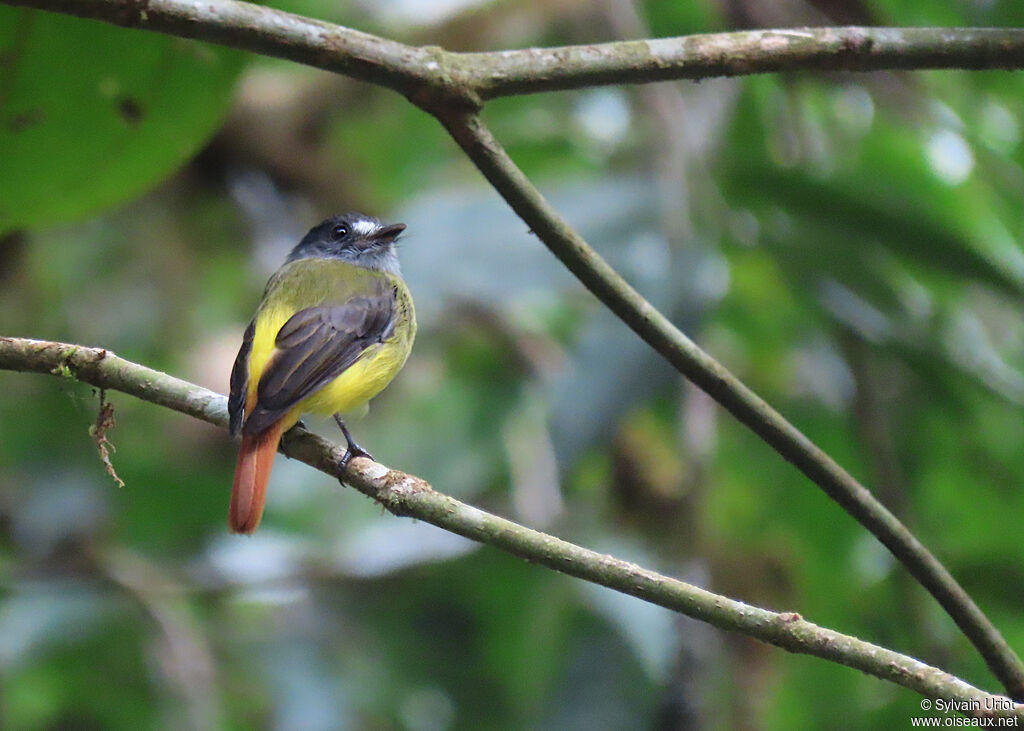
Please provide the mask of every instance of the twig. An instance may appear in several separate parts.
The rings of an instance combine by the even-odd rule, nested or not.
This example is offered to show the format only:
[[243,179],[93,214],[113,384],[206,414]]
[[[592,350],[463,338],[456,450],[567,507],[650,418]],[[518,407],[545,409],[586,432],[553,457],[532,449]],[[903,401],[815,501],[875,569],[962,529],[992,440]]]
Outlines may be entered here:
[[[795,653],[809,654],[842,664],[921,693],[926,697],[958,702],[967,715],[1024,717],[1024,707],[1003,696],[989,694],[941,670],[891,650],[810,623],[794,613],[776,613],[739,602],[604,554],[600,554],[485,512],[433,490],[427,482],[365,458],[355,458],[344,473],[345,481],[396,515],[412,517],[580,579],[596,583],[711,624],[722,629],[737,632]],[[45,341],[0,337],[0,369],[51,374],[64,373],[99,388],[121,391],[223,428],[227,427],[226,398],[201,387],[123,359],[106,350]],[[291,430],[282,443],[282,452],[330,475],[337,475],[344,448],[298,427]]]
[[107,434],[116,424],[113,404],[105,399],[105,391],[100,389],[100,406],[95,423],[89,428],[89,432],[97,448],[99,456],[108,473],[119,487],[125,487],[125,483],[118,475],[112,463],[110,456],[111,451],[116,451]]
[[154,649],[154,655],[162,672],[183,701],[176,710],[179,715],[184,710],[192,728],[223,728],[217,693],[217,675],[209,643],[189,611],[184,599],[182,588],[169,577],[162,574],[157,566],[140,555],[122,549],[97,556],[95,570],[138,603],[153,621],[159,631],[160,641]]

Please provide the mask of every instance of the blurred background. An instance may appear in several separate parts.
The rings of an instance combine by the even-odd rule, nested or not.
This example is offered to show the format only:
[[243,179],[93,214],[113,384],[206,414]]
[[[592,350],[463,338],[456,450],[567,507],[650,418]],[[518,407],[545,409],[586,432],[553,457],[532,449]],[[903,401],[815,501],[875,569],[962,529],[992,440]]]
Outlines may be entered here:
[[[220,391],[267,276],[308,228],[330,213],[354,209],[408,224],[400,256],[419,311],[420,335],[406,369],[353,430],[381,461],[429,480],[439,490],[512,519],[758,605],[782,610],[921,658],[992,691],[999,687],[953,624],[877,542],[783,460],[678,376],[575,282],[476,172],[434,120],[391,92],[292,64],[64,17],[0,6],[0,333],[98,346]],[[221,430],[114,392],[113,464],[123,488],[105,470],[89,431],[100,406],[96,391],[72,380],[2,372],[0,385],[0,726],[12,729],[764,729],[904,727],[920,706],[914,693],[815,658],[795,656],[515,559],[414,521],[396,518],[322,474],[279,457],[262,526],[253,539],[228,536],[225,517],[236,448]],[[944,561],[1017,649],[1024,652],[1024,553],[1021,549],[1023,406],[1024,76],[1011,72],[807,73],[590,90],[495,100],[484,116],[515,159],[576,228],[657,306],[862,480]],[[763,27],[838,24],[1010,26],[1022,20],[1015,0],[699,0],[692,2],[469,0],[291,1],[273,5],[412,43],[478,51]],[[337,439],[333,425],[309,424]]]

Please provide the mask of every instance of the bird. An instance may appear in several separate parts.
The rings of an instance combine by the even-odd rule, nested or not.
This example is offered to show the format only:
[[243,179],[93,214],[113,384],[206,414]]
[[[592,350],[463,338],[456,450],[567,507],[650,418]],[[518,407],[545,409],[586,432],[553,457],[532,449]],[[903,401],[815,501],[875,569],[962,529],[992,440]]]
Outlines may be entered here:
[[408,359],[417,329],[412,296],[401,275],[396,244],[406,224],[383,225],[377,218],[354,211],[329,217],[310,230],[292,250],[281,267],[270,278],[252,320],[247,327],[230,376],[229,427],[232,437],[241,437],[228,514],[229,527],[232,533],[253,534],[261,521],[271,469],[282,435],[308,413],[334,417],[346,439],[347,450],[340,464],[339,478],[352,457],[371,455],[354,441],[344,418],[360,411],[393,380]]

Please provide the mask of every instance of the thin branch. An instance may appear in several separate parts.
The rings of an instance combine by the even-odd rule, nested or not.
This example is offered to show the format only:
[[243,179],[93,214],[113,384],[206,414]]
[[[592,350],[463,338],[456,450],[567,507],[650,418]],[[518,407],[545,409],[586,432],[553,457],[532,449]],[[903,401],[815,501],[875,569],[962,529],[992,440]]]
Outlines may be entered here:
[[[900,653],[812,624],[794,613],[776,613],[739,602],[609,556],[600,554],[485,512],[433,490],[427,482],[364,458],[355,458],[344,473],[345,482],[375,500],[395,515],[412,517],[558,571],[627,594],[730,631],[738,632],[792,652],[818,656],[897,684],[931,698],[958,702],[966,715],[1024,717],[1024,707],[1003,696],[989,694],[945,672]],[[219,394],[119,357],[107,350],[45,341],[0,337],[0,369],[51,374],[84,382],[101,389],[121,391],[223,428],[227,426],[226,399]],[[281,444],[283,453],[335,477],[345,449],[299,427],[292,429]]]
[[192,728],[219,728],[224,726],[217,698],[217,675],[211,649],[207,640],[188,608],[181,588],[170,577],[163,575],[157,567],[140,555],[121,549],[95,557],[96,571],[135,600],[150,617],[159,631],[161,640],[154,649],[160,668],[166,679],[179,695]]
[[526,49],[496,53],[460,53],[455,61],[473,71],[477,94],[484,99],[509,95],[562,90],[602,85],[735,76],[795,70],[824,70],[867,71],[901,69],[1003,69],[1024,67],[1024,29],[991,29],[828,27],[744,31],[552,48]]
[[473,107],[483,100],[504,96],[615,84],[744,75],[805,69],[862,71],[906,69],[1024,69],[1024,29],[883,28],[850,27],[761,30],[560,47],[474,53],[452,53],[437,47],[414,47],[341,26],[237,0],[202,3],[182,0],[2,0],[4,4],[49,10],[136,28],[216,43],[256,53],[283,58],[392,88],[429,107],[429,99],[461,100]]
[[701,349],[647,301],[569,226],[519,169],[477,115],[456,113],[441,118],[452,136],[487,179],[531,229],[580,281],[648,344],[804,474],[881,541],[904,566],[934,596],[983,656],[989,667],[1014,698],[1024,699],[1024,666],[1006,640],[944,566],[868,490],[793,425],[719,363]]

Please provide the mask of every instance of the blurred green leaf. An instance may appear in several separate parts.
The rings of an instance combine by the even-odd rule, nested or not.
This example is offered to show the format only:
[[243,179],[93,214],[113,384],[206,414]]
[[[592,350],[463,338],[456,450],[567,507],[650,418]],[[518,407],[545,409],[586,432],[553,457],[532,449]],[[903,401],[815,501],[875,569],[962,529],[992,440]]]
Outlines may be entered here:
[[42,226],[79,217],[131,198],[156,183],[192,156],[217,128],[231,100],[231,91],[244,57],[238,52],[158,35],[135,32],[65,16],[0,6],[0,193],[0,233],[14,228]]
[[862,259],[871,246],[880,246],[901,257],[955,278],[969,277],[987,283],[1014,295],[1024,294],[1024,283],[986,255],[967,237],[935,218],[926,205],[914,205],[914,191],[895,189],[877,182],[869,189],[855,181],[817,180],[799,172],[768,171],[762,168],[735,172],[737,201],[744,202],[763,210],[773,205],[803,223],[817,224],[816,238],[799,242],[806,247],[813,247],[824,260],[834,261],[837,256],[845,260]]

